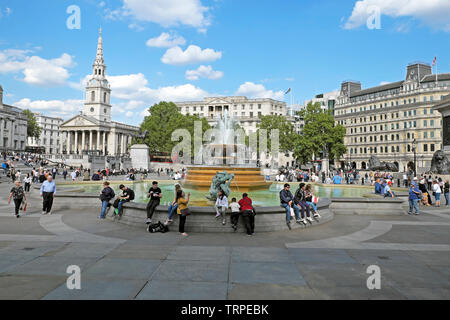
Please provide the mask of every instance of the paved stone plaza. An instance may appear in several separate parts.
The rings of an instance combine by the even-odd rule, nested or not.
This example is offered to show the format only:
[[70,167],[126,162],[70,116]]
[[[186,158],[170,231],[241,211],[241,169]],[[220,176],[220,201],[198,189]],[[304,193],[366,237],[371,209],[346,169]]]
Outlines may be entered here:
[[[56,199],[52,216],[41,216],[41,206],[37,191],[33,189],[29,199],[29,209],[24,217],[17,219],[13,216],[13,205],[7,206],[7,196],[12,185],[4,181],[0,187],[0,299],[103,299],[200,300],[323,299],[450,299],[450,209],[428,209],[420,216],[357,216],[337,215],[332,222],[313,228],[288,232],[260,233],[249,239],[244,233],[232,234],[192,234],[184,240],[175,230],[167,234],[148,234],[144,225],[139,229],[97,219],[99,208],[77,208],[78,203],[64,203]],[[67,275],[66,270],[69,265],[77,265],[82,269],[81,290],[68,290],[66,286]],[[366,283],[369,276],[366,272],[370,264],[381,267],[381,290],[368,290]],[[210,223],[216,223],[213,216]]]

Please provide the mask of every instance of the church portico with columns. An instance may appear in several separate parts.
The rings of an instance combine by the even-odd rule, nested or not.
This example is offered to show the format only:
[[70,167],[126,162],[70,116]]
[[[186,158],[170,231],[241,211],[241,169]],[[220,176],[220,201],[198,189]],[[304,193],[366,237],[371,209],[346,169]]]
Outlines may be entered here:
[[129,159],[129,149],[133,138],[140,132],[138,127],[117,122],[111,120],[111,111],[112,107],[110,102],[111,90],[109,83],[106,77],[106,67],[103,56],[103,44],[101,30],[98,41],[97,54],[93,67],[93,71],[92,78],[87,82],[84,107],[81,113],[63,123],[60,127],[60,132],[62,136],[62,142],[60,146],[60,156],[65,160],[67,165],[78,165],[83,164],[84,167],[91,167],[92,161],[86,162],[89,159],[103,157],[105,163],[104,167],[117,167],[115,162],[111,165],[112,160],[120,159],[118,166],[121,168],[125,167],[123,159]]

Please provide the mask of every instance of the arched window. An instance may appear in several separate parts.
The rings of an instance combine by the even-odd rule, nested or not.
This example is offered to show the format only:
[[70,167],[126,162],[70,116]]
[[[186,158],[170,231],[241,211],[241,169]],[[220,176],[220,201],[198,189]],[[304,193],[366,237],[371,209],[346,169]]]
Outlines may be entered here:
[[104,103],[107,103],[107,94],[105,91],[104,96]]
[[95,91],[92,91],[91,94],[91,101],[94,102],[95,100]]

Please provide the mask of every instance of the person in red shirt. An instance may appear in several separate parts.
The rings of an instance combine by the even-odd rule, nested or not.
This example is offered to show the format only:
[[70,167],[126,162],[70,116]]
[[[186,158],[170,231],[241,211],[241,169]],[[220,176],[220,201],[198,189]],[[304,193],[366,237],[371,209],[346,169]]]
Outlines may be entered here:
[[239,204],[241,208],[241,214],[244,220],[248,236],[252,236],[254,234],[255,224],[255,215],[254,208],[252,204],[252,200],[249,198],[247,193],[243,193],[243,197],[239,202]]

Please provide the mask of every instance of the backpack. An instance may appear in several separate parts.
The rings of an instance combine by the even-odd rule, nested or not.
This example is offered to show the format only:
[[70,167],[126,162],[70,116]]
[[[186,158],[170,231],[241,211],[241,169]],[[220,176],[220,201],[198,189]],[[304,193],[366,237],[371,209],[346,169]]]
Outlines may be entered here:
[[165,225],[160,222],[157,223],[153,224],[151,224],[147,229],[147,231],[150,233],[165,233],[169,232],[169,230],[168,226]]

